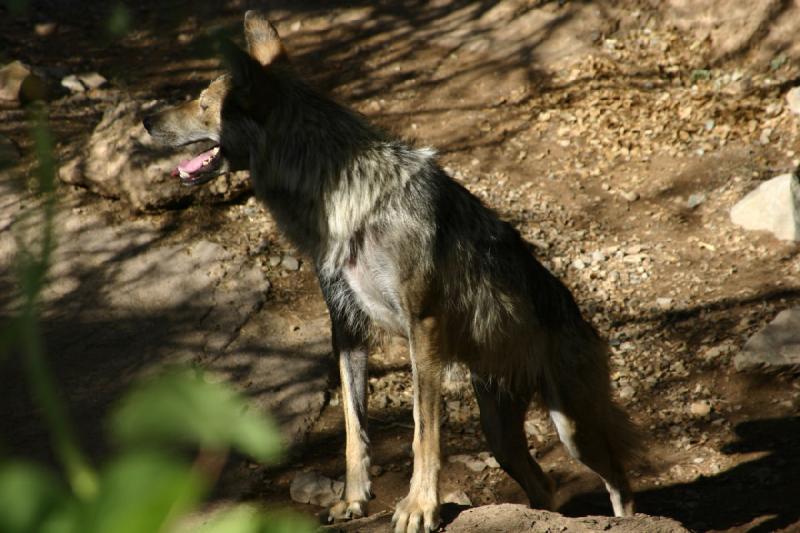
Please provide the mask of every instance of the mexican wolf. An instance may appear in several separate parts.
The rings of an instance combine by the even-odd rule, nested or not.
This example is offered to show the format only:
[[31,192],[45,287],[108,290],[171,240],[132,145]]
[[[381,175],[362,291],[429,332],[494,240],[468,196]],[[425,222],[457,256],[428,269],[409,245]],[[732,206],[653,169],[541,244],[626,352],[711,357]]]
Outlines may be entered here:
[[185,184],[200,184],[229,169],[249,169],[256,194],[297,247],[313,260],[332,321],[332,343],[339,362],[346,430],[346,486],[343,500],[332,507],[330,517],[340,519],[364,516],[371,495],[366,405],[368,348],[380,330],[408,340],[413,382],[414,461],[409,494],[397,504],[393,519],[396,532],[431,531],[438,526],[439,499],[441,378],[444,369],[456,362],[468,366],[486,440],[500,466],[524,488],[533,507],[552,508],[554,485],[529,453],[523,425],[529,404],[534,398],[548,409],[559,435],[570,453],[603,477],[616,515],[632,515],[634,498],[624,468],[640,449],[638,432],[610,395],[607,345],[583,317],[568,289],[536,260],[517,231],[498,217],[441,169],[432,150],[414,148],[367,123],[365,119],[314,90],[298,77],[272,24],[261,14],[249,11],[244,18],[247,53],[229,43],[223,48],[230,73],[215,80],[198,98],[143,120],[152,137],[166,145],[205,144],[206,151],[178,166],[175,172]]

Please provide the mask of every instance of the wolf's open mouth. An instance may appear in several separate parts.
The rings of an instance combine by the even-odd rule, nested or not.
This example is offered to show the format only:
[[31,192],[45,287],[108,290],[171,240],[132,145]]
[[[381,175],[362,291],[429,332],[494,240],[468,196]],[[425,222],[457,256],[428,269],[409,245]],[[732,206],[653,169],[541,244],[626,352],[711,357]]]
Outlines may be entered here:
[[219,145],[216,145],[211,148],[188,160],[182,161],[172,172],[172,176],[178,176],[183,184],[192,186],[204,183],[219,175],[219,171],[222,159]]

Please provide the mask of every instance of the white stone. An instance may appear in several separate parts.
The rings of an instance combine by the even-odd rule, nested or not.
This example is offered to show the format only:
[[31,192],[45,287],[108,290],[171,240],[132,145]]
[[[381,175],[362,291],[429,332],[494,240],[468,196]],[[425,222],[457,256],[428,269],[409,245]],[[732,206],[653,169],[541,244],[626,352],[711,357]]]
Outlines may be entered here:
[[493,456],[490,456],[484,459],[484,463],[490,468],[495,469],[500,468],[500,464],[498,462]]
[[703,400],[694,402],[690,405],[689,410],[692,415],[699,417],[703,417],[708,415],[711,410],[711,406],[709,402]]
[[290,256],[284,256],[281,261],[281,265],[285,270],[292,271],[296,271],[300,268],[300,264],[297,258]]
[[106,78],[96,72],[91,72],[78,75],[78,78],[83,85],[88,89],[95,89],[100,87],[106,84],[107,82]]
[[769,231],[779,239],[786,240],[800,240],[800,186],[797,176],[790,174],[785,174],[766,181],[748,194],[731,209],[730,216],[732,222],[746,229]]
[[787,92],[786,97],[787,104],[789,109],[795,114],[800,115],[800,87],[794,87]]
[[656,299],[656,303],[658,307],[663,308],[669,308],[672,304],[672,298],[666,297],[660,297]]
[[78,93],[85,92],[86,88],[76,75],[72,74],[64,77],[61,81],[61,85],[73,93]]
[[630,385],[625,385],[619,389],[619,397],[622,399],[629,399],[633,397],[636,393],[635,389]]
[[479,460],[473,460],[466,463],[467,468],[474,472],[481,472],[487,468],[487,463],[483,461]]

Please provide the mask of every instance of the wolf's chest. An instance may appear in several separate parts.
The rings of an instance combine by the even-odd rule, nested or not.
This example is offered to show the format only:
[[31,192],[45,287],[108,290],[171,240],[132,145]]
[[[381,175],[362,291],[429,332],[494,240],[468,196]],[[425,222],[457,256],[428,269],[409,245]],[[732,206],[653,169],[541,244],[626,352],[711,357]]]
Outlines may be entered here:
[[343,274],[359,305],[375,324],[392,333],[403,336],[407,335],[407,322],[402,306],[401,292],[402,288],[392,261],[386,255],[374,251],[370,254],[363,254],[355,261],[348,264],[343,270]]

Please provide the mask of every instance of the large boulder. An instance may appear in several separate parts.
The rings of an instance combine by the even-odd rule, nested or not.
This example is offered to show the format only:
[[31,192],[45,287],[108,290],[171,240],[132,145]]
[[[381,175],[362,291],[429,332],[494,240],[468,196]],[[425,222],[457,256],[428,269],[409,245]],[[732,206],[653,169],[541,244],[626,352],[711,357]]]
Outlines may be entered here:
[[[591,516],[578,518],[570,518],[554,512],[533,509],[517,504],[498,504],[476,507],[462,511],[458,516],[443,529],[449,533],[504,533],[508,532],[531,533],[550,533],[556,531],[564,531],[581,533],[596,532],[627,533],[688,533],[687,529],[673,519],[640,514],[630,517]],[[387,512],[362,519],[327,527],[331,531],[374,533],[392,532],[391,514]]]
[[740,353],[735,356],[734,361],[735,368],[740,371],[751,371],[756,370],[768,372],[800,371],[800,306],[782,311],[775,319],[748,340]]
[[112,105],[104,114],[101,120],[92,133],[83,152],[63,164],[59,172],[60,179],[67,183],[85,187],[101,195],[123,200],[139,211],[151,211],[185,205],[193,201],[210,202],[228,201],[241,195],[250,189],[249,175],[247,171],[224,174],[209,183],[199,187],[185,187],[171,173],[180,161],[194,157],[196,149],[190,147],[178,150],[156,146],[142,125],[141,118],[146,113],[149,104],[128,100]]
[[781,175],[765,182],[748,194],[731,208],[730,217],[733,223],[749,230],[762,230],[769,231],[779,239],[786,240],[800,240],[800,177],[795,173]]

